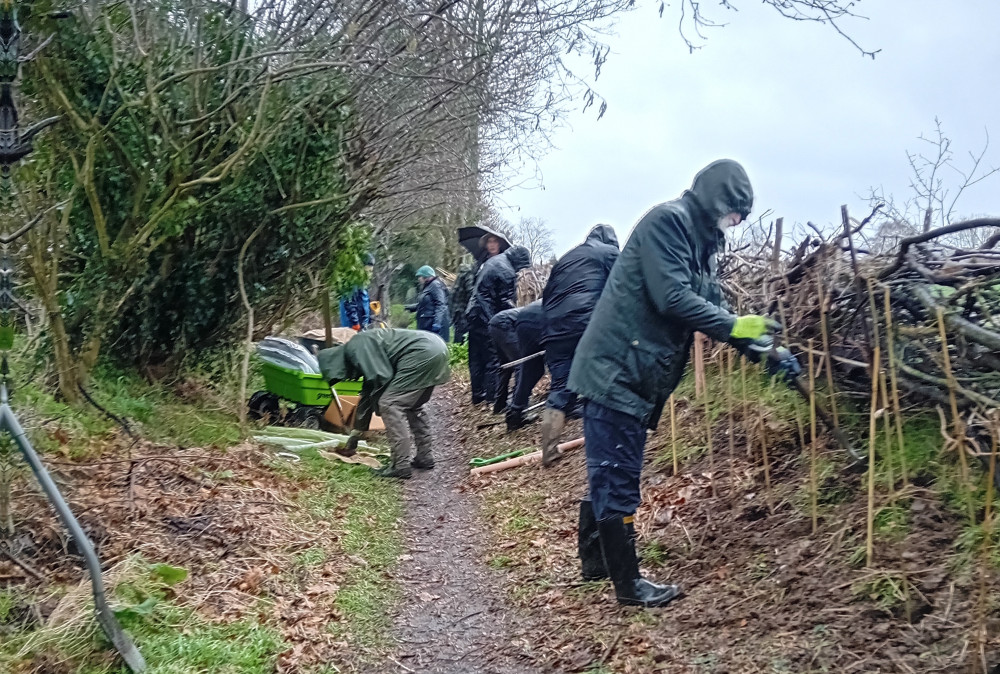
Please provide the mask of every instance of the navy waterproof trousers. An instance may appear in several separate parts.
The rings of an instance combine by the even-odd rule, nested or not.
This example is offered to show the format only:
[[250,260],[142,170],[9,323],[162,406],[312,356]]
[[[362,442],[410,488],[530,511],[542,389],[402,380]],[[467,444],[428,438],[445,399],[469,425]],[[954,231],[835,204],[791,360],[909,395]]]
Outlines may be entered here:
[[614,516],[626,517],[634,514],[640,503],[640,480],[646,436],[646,426],[636,418],[591,401],[585,401],[583,418],[587,467],[590,495],[595,516],[598,521]]
[[531,394],[535,386],[545,373],[545,364],[542,357],[537,357],[518,365],[517,380],[512,401],[510,406],[511,410],[525,410],[528,406]]
[[568,414],[573,411],[577,401],[576,394],[566,388],[574,354],[581,335],[551,340],[545,342],[545,364],[548,368],[550,375],[550,388],[547,400],[547,407],[559,410]]
[[469,343],[469,365],[473,404],[485,401],[493,401],[496,396],[496,389],[500,363],[495,346],[486,326],[476,325],[470,327],[468,335]]

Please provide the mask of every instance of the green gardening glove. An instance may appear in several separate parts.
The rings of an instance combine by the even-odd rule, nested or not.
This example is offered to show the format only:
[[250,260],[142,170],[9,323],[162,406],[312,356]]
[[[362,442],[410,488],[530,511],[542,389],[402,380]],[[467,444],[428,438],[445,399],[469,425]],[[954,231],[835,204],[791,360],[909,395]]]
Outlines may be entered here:
[[744,315],[736,318],[731,332],[730,337],[734,339],[746,339],[755,340],[780,330],[781,326],[778,322],[763,316],[755,315]]

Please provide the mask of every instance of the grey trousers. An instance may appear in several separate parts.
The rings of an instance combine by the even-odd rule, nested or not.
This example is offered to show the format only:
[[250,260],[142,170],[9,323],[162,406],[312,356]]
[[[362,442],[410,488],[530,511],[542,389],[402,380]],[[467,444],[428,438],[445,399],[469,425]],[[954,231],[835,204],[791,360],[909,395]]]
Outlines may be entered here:
[[383,395],[379,402],[380,415],[385,425],[388,438],[391,445],[391,463],[393,467],[409,468],[409,462],[415,442],[416,448],[416,458],[425,462],[432,458],[432,438],[427,414],[423,407],[431,397],[434,386],[412,391],[402,392],[389,392]]

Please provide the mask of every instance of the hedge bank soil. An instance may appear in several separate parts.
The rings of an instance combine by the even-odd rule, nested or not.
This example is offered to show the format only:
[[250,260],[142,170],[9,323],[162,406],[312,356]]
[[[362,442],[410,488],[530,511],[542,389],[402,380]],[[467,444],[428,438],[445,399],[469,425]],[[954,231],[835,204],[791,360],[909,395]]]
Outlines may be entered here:
[[[533,661],[545,671],[584,671],[700,673],[791,672],[947,672],[983,671],[1000,672],[1000,616],[995,572],[983,577],[978,563],[956,554],[955,544],[964,523],[956,508],[947,508],[922,474],[899,500],[893,524],[880,525],[872,568],[864,568],[866,485],[864,472],[848,470],[836,445],[821,447],[820,512],[818,532],[811,533],[808,453],[801,450],[795,426],[767,416],[772,494],[765,493],[761,456],[755,439],[752,459],[747,456],[742,413],[735,411],[733,464],[730,460],[727,416],[713,425],[714,456],[682,461],[680,475],[672,476],[669,419],[649,438],[643,482],[644,501],[637,519],[644,570],[651,578],[681,583],[688,596],[665,609],[645,611],[616,605],[608,583],[580,583],[576,546],[577,501],[584,493],[585,465],[583,452],[571,453],[555,468],[528,467],[469,480],[469,490],[481,497],[484,526],[490,537],[486,561],[505,570],[507,595],[514,607],[541,626],[530,641]],[[501,426],[483,431],[470,430],[488,414],[461,409],[458,419],[469,455],[491,447],[496,453],[539,443],[537,426],[505,437]],[[678,401],[680,447],[697,444],[706,432],[702,410]],[[975,632],[976,601],[985,594],[987,638],[980,649]],[[566,440],[583,434],[579,420],[566,430]],[[712,496],[710,465],[715,467],[716,498]]]
[[[878,539],[872,569],[864,569],[865,495],[862,473],[835,471],[824,478],[819,531],[812,535],[808,506],[808,469],[795,432],[774,422],[769,443],[773,489],[768,507],[758,450],[748,459],[740,414],[736,414],[735,456],[730,466],[726,423],[715,424],[714,477],[705,456],[688,462],[678,476],[671,476],[668,424],[650,438],[642,508],[637,519],[646,574],[682,584],[688,596],[665,609],[645,611],[617,606],[607,583],[580,583],[576,555],[577,502],[584,492],[583,451],[574,451],[554,468],[526,467],[480,478],[468,477],[468,459],[539,445],[537,424],[507,436],[502,424],[479,430],[475,425],[502,419],[468,405],[468,386],[459,380],[439,390],[432,401],[438,467],[402,484],[404,553],[386,576],[399,587],[400,602],[386,608],[394,641],[371,647],[331,627],[346,621],[334,598],[353,568],[365,562],[338,549],[343,523],[303,520],[300,482],[275,470],[271,456],[250,445],[219,450],[179,450],[146,444],[109,450],[96,461],[53,463],[73,505],[109,568],[133,554],[187,568],[191,576],[177,592],[210,620],[229,621],[263,610],[289,643],[277,662],[280,672],[307,672],[332,662],[342,671],[415,672],[881,672],[965,672],[981,649],[991,673],[999,662],[995,574],[987,579],[987,643],[980,648],[974,630],[981,567],[954,556],[962,520],[921,480],[900,500],[901,526]],[[65,555],[66,541],[51,517],[41,515],[18,526],[31,533],[15,552],[31,572],[0,559],[0,579],[30,589],[43,585],[33,575],[72,585],[80,578],[79,560]],[[691,439],[706,427],[699,411],[681,401],[677,410],[682,434]],[[292,564],[295,555],[319,546],[326,550],[325,562],[305,567]],[[23,606],[24,620],[44,619],[56,606],[40,603],[38,612]],[[27,488],[15,492],[15,503],[38,498]],[[581,435],[580,422],[569,422],[565,440]],[[837,450],[829,448],[820,457],[836,465]]]

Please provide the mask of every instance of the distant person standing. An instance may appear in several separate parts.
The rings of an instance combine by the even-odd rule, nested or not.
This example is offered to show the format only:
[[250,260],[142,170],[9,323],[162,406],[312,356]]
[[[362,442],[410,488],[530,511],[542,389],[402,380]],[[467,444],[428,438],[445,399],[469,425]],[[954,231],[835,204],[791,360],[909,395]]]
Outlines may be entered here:
[[457,344],[465,343],[468,330],[465,313],[475,282],[475,270],[472,264],[463,264],[459,270],[459,274],[452,287],[449,299],[449,309],[451,316],[451,321],[454,331],[453,341]]
[[[365,285],[354,287],[351,292],[340,299],[340,323],[342,327],[349,327],[357,331],[365,329],[371,322],[371,313],[369,293]],[[366,254],[363,259],[365,272],[370,280],[375,263],[374,255]]]
[[548,467],[562,456],[556,450],[567,415],[574,411],[577,404],[577,395],[566,388],[573,358],[577,345],[584,333],[613,266],[619,255],[618,241],[614,230],[610,225],[598,224],[591,229],[584,243],[575,247],[561,257],[553,267],[543,292],[542,300],[545,322],[543,341],[545,352],[545,363],[549,369],[551,380],[548,398],[542,421],[542,438],[543,464]]
[[417,329],[434,333],[441,337],[443,341],[448,342],[450,328],[448,310],[448,291],[444,283],[436,275],[432,267],[423,264],[416,272],[416,277],[422,286],[418,300],[414,305],[409,305],[405,308],[416,313]]
[[468,333],[468,323],[465,313],[474,288],[477,275],[485,261],[510,247],[510,243],[493,234],[485,234],[478,240],[479,253],[474,256],[475,260],[473,264],[463,264],[460,269],[460,273],[453,286],[451,307],[452,315],[452,323],[455,329],[454,343],[463,343]]
[[517,283],[517,272],[530,266],[530,252],[522,246],[514,246],[502,253],[488,259],[478,273],[475,286],[466,311],[469,328],[469,364],[473,404],[484,402],[495,402],[494,412],[499,413],[503,408],[496,396],[496,386],[499,373],[499,358],[489,331],[490,320],[498,313],[516,306]]

